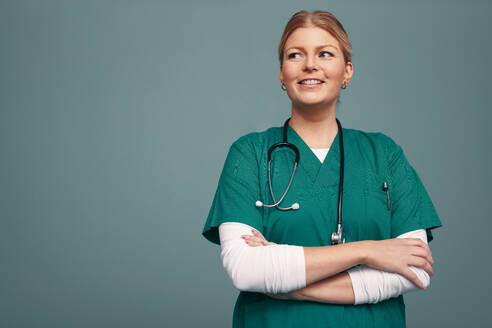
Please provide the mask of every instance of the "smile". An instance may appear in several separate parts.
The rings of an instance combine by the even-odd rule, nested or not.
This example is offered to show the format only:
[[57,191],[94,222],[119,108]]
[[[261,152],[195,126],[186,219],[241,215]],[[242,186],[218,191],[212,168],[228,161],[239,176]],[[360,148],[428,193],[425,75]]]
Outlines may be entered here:
[[307,88],[316,88],[321,86],[321,85],[325,82],[317,79],[307,79],[299,82],[297,83],[302,86],[300,87]]

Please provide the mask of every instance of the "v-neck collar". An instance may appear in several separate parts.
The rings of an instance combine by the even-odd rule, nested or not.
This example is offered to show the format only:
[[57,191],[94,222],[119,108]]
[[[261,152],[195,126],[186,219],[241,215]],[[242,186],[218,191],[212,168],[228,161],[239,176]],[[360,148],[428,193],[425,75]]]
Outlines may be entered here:
[[340,155],[339,142],[339,131],[336,135],[322,164],[319,159],[305,142],[289,124],[287,127],[287,141],[295,145],[299,150],[300,156],[299,163],[299,167],[302,167],[310,178],[313,184],[317,181],[320,172],[325,170],[335,165],[339,168]]

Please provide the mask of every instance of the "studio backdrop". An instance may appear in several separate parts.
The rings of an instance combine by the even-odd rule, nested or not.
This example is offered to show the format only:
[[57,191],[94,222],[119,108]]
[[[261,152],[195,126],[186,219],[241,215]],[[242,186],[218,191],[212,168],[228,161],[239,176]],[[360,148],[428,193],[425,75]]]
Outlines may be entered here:
[[290,113],[290,100],[280,88],[277,48],[285,24],[296,11],[329,10],[342,22],[353,45],[354,76],[341,95],[336,114],[344,127],[385,133],[400,144],[424,183],[444,227],[433,231],[434,276],[427,291],[414,291],[405,296],[408,327],[486,327],[492,298],[488,282],[492,273],[489,244],[491,227],[491,113],[490,108],[491,2],[475,0],[407,1],[205,1],[125,0],[119,1],[5,0],[0,3],[0,327],[230,327],[237,293],[220,262],[220,248],[204,239],[201,235],[228,149],[233,142],[246,133],[282,125]]

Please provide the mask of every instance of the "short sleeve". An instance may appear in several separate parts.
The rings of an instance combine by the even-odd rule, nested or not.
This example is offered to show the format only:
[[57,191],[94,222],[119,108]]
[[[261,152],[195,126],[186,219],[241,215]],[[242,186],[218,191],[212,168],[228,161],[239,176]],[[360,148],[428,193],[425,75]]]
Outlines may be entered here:
[[224,222],[239,222],[252,226],[264,235],[262,216],[262,209],[255,206],[256,201],[260,199],[260,192],[258,170],[259,170],[254,149],[251,143],[240,138],[240,139],[233,143],[228,152],[209,213],[203,230],[202,235],[208,240],[216,244],[220,245],[220,240],[218,232],[218,226]]
[[437,214],[434,206],[425,188],[416,171],[410,164],[405,156],[401,147],[391,140],[388,151],[388,161],[389,187],[391,210],[391,237],[395,238],[400,235],[407,232],[419,229],[426,229],[428,241],[429,243],[433,238],[431,230],[443,226]]

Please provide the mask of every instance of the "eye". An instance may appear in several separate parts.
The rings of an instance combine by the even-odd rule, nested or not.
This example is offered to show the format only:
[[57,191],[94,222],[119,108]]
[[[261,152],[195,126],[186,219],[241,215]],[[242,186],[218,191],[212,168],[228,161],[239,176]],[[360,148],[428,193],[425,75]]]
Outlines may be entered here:
[[330,52],[326,51],[322,51],[321,54],[326,54],[324,53],[331,55],[329,56],[333,56],[334,55]]
[[298,54],[300,53],[295,52],[294,53],[290,53],[288,56],[288,59],[295,58],[294,55]]

